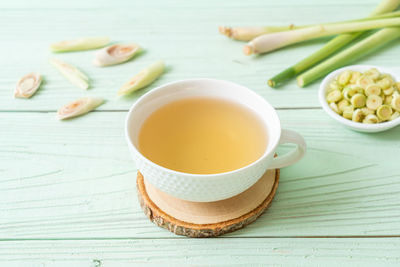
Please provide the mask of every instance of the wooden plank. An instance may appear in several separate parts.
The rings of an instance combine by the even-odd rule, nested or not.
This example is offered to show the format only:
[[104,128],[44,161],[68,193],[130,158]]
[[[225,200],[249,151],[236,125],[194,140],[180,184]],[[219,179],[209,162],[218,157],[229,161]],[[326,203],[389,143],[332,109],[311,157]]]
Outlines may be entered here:
[[[316,95],[318,83],[304,89],[298,88],[293,81],[278,91],[267,87],[266,82],[268,78],[319,48],[327,39],[317,40],[277,51],[260,57],[246,57],[241,52],[243,43],[229,40],[217,33],[217,25],[277,25],[293,23],[304,24],[356,18],[368,14],[378,2],[374,0],[330,1],[305,0],[300,4],[293,0],[268,2],[264,1],[248,1],[234,0],[225,2],[208,0],[191,3],[184,1],[144,1],[140,2],[124,0],[112,1],[43,1],[39,3],[26,1],[5,1],[0,5],[5,8],[0,10],[0,33],[2,37],[0,57],[4,63],[0,80],[0,111],[21,110],[55,110],[65,103],[82,96],[102,96],[109,101],[99,109],[106,110],[127,110],[136,99],[150,89],[165,83],[183,79],[202,77],[230,80],[244,85],[259,93],[277,107],[319,107]],[[138,42],[148,51],[127,64],[106,68],[97,68],[92,65],[94,51],[60,54],[51,54],[48,48],[49,44],[56,41],[84,36],[96,35],[108,35],[116,42]],[[164,59],[171,68],[166,74],[149,88],[136,93],[128,98],[116,98],[116,90],[127,80],[145,66],[159,59]],[[48,64],[48,59],[54,56],[75,64],[86,72],[92,80],[93,88],[86,92],[76,88],[68,82]],[[13,99],[12,94],[16,82],[21,76],[30,71],[37,71],[43,74],[46,81],[42,89],[30,100]],[[387,49],[363,60],[358,63],[375,64],[389,67],[398,65],[397,56],[400,51],[399,42],[393,42]]]
[[[143,214],[136,199],[135,186],[136,168],[130,158],[123,134],[123,123],[126,112],[95,112],[74,120],[62,122],[56,120],[53,113],[0,113],[0,178],[0,238],[52,238],[175,237],[170,233],[151,224]],[[283,169],[277,195],[270,208],[258,221],[244,229],[230,235],[239,237],[292,236],[355,236],[400,235],[400,197],[400,170],[398,158],[400,126],[384,133],[368,134],[354,132],[339,125],[320,110],[280,110],[279,114],[285,127],[299,131],[305,138],[309,147],[306,157],[296,165]]]
[[400,239],[396,238],[328,239],[288,238],[251,238],[247,239],[237,238],[219,238],[215,239],[187,239],[173,240],[169,239],[147,240],[82,240],[60,241],[9,241],[0,243],[0,264],[8,266],[41,266],[45,267],[56,266],[121,266],[150,264],[154,265],[165,264],[169,266],[206,265],[217,265],[230,266],[234,265],[259,266],[337,266],[341,264],[356,266],[398,266],[400,259]]

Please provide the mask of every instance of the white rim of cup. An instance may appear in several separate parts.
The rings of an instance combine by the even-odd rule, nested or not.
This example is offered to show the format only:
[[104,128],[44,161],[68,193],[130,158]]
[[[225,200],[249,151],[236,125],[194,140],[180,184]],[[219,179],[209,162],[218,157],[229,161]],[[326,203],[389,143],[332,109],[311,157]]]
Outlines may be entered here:
[[[142,160],[149,164],[153,167],[160,168],[165,171],[170,172],[175,174],[208,179],[212,179],[218,176],[225,176],[245,169],[250,168],[266,158],[270,153],[275,151],[276,147],[279,145],[279,141],[281,137],[282,130],[279,117],[275,109],[262,97],[253,91],[246,87],[236,83],[224,80],[205,78],[194,78],[192,79],[185,79],[172,82],[159,86],[151,90],[143,95],[133,104],[129,110],[125,120],[125,135],[128,145],[132,147]],[[236,86],[240,86],[246,89],[250,93],[261,99],[268,107],[272,109],[276,113],[274,114],[278,119],[278,123],[277,127],[280,129],[278,138],[277,138],[275,143],[270,148],[269,154],[267,148],[262,156],[255,161],[243,167],[227,172],[218,173],[212,174],[196,174],[188,173],[172,170],[157,164],[150,160],[145,157],[135,146],[130,138],[129,133],[129,120],[134,109],[140,101],[141,101],[146,97],[168,86],[189,81],[193,82],[198,81],[205,81],[222,82],[231,84]]]
[[330,116],[341,123],[353,128],[357,128],[361,130],[375,130],[380,129],[385,130],[386,128],[390,128],[396,126],[400,124],[400,117],[391,121],[383,122],[375,124],[366,124],[358,122],[354,122],[350,120],[344,118],[332,110],[327,102],[325,97],[328,84],[330,82],[341,72],[348,70],[353,70],[357,71],[363,69],[365,69],[360,71],[365,71],[371,68],[375,68],[382,72],[387,73],[397,78],[398,76],[388,69],[377,66],[369,65],[350,65],[336,70],[327,75],[323,80],[320,85],[319,92],[319,100],[322,107]]

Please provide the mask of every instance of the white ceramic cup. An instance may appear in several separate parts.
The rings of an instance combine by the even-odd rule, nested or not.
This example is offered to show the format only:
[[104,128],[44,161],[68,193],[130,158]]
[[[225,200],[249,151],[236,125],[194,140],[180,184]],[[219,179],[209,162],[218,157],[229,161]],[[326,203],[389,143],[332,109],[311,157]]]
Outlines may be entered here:
[[[263,98],[246,87],[228,81],[209,79],[190,79],[167,84],[154,89],[144,95],[131,107],[126,120],[126,136],[130,151],[138,169],[143,175],[146,180],[165,193],[181,199],[199,202],[210,202],[225,199],[241,193],[254,184],[269,169],[281,168],[293,164],[302,158],[306,149],[306,145],[302,136],[293,131],[281,129],[280,121],[274,108]],[[175,171],[158,165],[142,155],[138,148],[138,135],[143,123],[149,115],[162,106],[173,101],[195,97],[211,97],[234,101],[248,107],[258,115],[266,126],[268,137],[268,143],[264,155],[254,162],[242,168],[228,172],[213,174],[192,174]],[[296,144],[295,148],[286,154],[274,158],[274,154],[278,144],[291,143]]]

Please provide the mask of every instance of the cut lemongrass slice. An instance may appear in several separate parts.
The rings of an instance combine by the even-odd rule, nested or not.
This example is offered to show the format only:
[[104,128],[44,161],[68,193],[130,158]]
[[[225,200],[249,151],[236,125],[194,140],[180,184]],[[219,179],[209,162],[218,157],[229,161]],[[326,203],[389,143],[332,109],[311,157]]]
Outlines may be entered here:
[[341,113],[338,108],[337,104],[333,102],[329,104],[329,105],[333,111],[334,111],[339,114]]
[[367,86],[374,83],[374,81],[371,77],[363,75],[364,76],[362,76],[357,80],[357,84],[361,87],[363,88],[367,88]]
[[383,90],[384,95],[389,96],[387,95],[392,95],[393,94],[395,90],[394,87],[390,87],[387,89]]
[[397,95],[392,99],[391,104],[392,108],[398,111],[400,111],[400,96],[398,95]]
[[357,109],[353,112],[352,117],[352,121],[357,122],[361,122],[363,118],[363,116],[364,116],[362,111],[360,110],[362,109]]
[[347,119],[351,120],[353,116],[354,108],[353,106],[346,106],[348,107],[344,107],[343,112],[343,117]]
[[378,97],[381,93],[381,87],[377,86],[379,85],[373,84],[371,84],[366,87],[365,92],[366,96],[373,95],[378,95]]
[[58,59],[54,58],[50,60],[50,63],[59,70],[59,72],[73,84],[77,86],[82,89],[88,89],[89,87],[89,78],[77,68]]
[[358,93],[354,95],[351,99],[351,104],[356,108],[361,108],[365,106],[366,102],[366,97],[362,94]]
[[17,98],[30,98],[37,91],[40,86],[42,81],[41,76],[37,73],[30,73],[25,75],[21,78],[18,81],[14,92],[14,96]]
[[391,115],[390,120],[392,120],[396,119],[400,117],[400,113],[397,111],[395,112]]
[[345,99],[342,99],[342,100],[338,102],[337,107],[338,105],[338,109],[341,115],[343,112],[344,108],[350,105],[349,101]]
[[383,103],[389,105],[391,105],[393,98],[393,96],[391,95],[387,96],[385,96]]
[[103,103],[105,101],[101,98],[96,98],[84,97],[86,98],[81,98],[74,101],[60,108],[57,113],[57,118],[61,120],[79,116],[89,112],[97,107]]
[[326,95],[326,100],[329,102],[336,102],[342,99],[342,94],[340,90],[334,90],[330,92],[329,92],[327,96]]
[[393,85],[393,81],[392,78],[388,77],[384,77],[384,78],[378,81],[377,80],[377,84],[384,90],[387,89]]
[[381,105],[377,110],[377,115],[380,120],[383,121],[389,120],[392,114],[392,108],[388,105]]
[[370,114],[366,115],[366,116],[363,121],[363,123],[374,124],[379,122],[379,120],[377,116],[373,114]]
[[352,84],[356,84],[358,79],[360,78],[362,74],[360,73],[362,72],[354,71],[353,70],[350,81],[348,81]]
[[52,44],[50,47],[53,52],[62,52],[77,51],[95,49],[103,47],[109,43],[111,38],[107,37],[89,37],[87,38],[81,38],[73,40],[62,41]]
[[341,73],[338,77],[338,79],[337,79],[339,84],[343,86],[347,85],[348,83],[351,78],[351,72],[349,71],[345,71]]
[[370,109],[366,107],[365,107],[361,109],[363,113],[364,117],[365,116],[372,114],[375,114],[375,110]]
[[380,73],[376,68],[372,68],[370,69],[363,74],[367,76],[368,76],[374,80],[378,79],[380,75]]
[[383,101],[381,97],[376,95],[369,95],[367,99],[366,106],[370,109],[375,110],[379,108],[382,104]]
[[116,44],[103,48],[96,53],[95,59],[93,63],[97,66],[108,66],[122,63],[128,61],[141,51],[140,45],[135,44]]
[[159,61],[144,69],[132,78],[119,89],[118,94],[119,95],[126,95],[131,93],[137,90],[145,87],[152,83],[155,80],[164,72],[165,66],[163,62],[164,61]]

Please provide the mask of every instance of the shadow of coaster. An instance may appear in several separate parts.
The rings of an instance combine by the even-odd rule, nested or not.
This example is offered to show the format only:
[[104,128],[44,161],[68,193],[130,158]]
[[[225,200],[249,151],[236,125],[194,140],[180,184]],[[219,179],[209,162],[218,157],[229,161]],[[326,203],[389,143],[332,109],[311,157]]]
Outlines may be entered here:
[[178,235],[182,235],[190,237],[214,237],[240,229],[256,220],[268,207],[275,195],[278,185],[280,173],[278,168],[277,170],[269,170],[251,187],[240,194],[230,198],[218,201],[210,202],[193,202],[180,199],[171,196],[161,191],[145,180],[142,174],[138,171],[137,178],[137,191],[140,204],[145,214],[153,223]]

